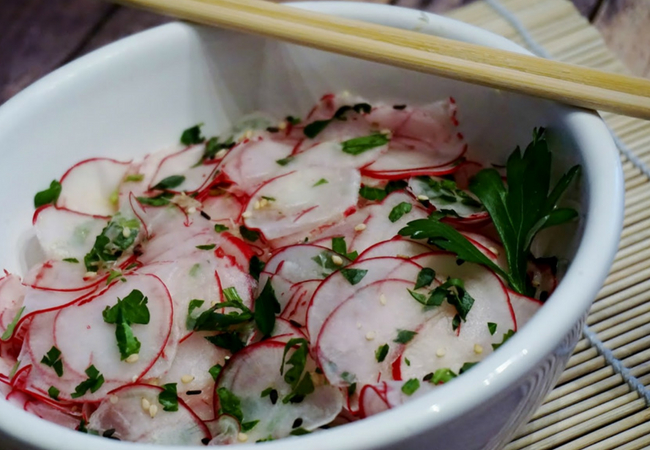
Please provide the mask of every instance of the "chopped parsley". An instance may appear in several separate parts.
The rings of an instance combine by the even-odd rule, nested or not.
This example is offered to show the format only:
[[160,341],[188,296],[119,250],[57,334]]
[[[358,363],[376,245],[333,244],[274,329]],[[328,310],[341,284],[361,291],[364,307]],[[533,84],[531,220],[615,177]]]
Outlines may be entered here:
[[186,327],[189,331],[193,330],[196,324],[196,321],[199,316],[195,311],[202,306],[206,301],[198,299],[194,299],[189,302],[188,309],[188,314],[186,320]]
[[348,386],[347,391],[348,396],[351,397],[355,394],[357,388],[357,384],[358,383],[354,382]]
[[53,368],[58,377],[63,377],[63,365],[61,357],[61,351],[57,347],[53,346],[42,359],[41,363],[49,367]]
[[205,149],[202,158],[204,160],[209,160],[214,159],[219,152],[224,149],[228,150],[235,146],[235,142],[232,140],[232,136],[223,142],[219,142],[219,139],[216,137],[211,137],[206,143]]
[[344,237],[333,237],[332,240],[332,250],[337,253],[353,261],[358,256],[358,252],[354,251],[349,253],[347,251],[347,245]]
[[230,229],[226,226],[221,224],[215,224],[214,227],[215,232],[220,233],[228,230]]
[[90,252],[85,255],[84,260],[87,271],[96,272],[108,263],[112,263],[118,259],[127,249],[133,245],[139,232],[140,224],[137,219],[127,219],[116,213],[108,224],[96,238],[93,246]]
[[170,383],[162,386],[163,390],[158,396],[159,402],[163,408],[163,410],[169,412],[173,412],[178,411],[179,408],[177,392],[177,383]]
[[151,188],[154,190],[169,190],[177,187],[181,185],[185,180],[185,176],[181,175],[173,175],[165,178]]
[[61,184],[57,180],[53,180],[50,184],[50,187],[47,189],[39,192],[35,195],[34,200],[34,207],[37,208],[49,204],[54,204],[58,199],[60,195],[62,188]]
[[323,178],[322,178],[315,183],[314,183],[312,187],[316,187],[324,184],[328,184],[329,183],[327,179]]
[[196,248],[200,250],[211,250],[215,248],[216,246],[216,244],[209,244],[205,245],[197,245]]
[[106,307],[102,314],[105,322],[111,324],[116,324],[116,329],[115,334],[118,348],[121,356],[121,360],[126,360],[129,356],[139,353],[141,344],[134,334],[131,325],[136,324],[147,325],[150,320],[150,313],[147,305],[148,299],[140,290],[133,290],[123,299],[117,299],[117,304],[112,307]]
[[343,152],[349,154],[356,156],[374,148],[382,146],[388,143],[389,141],[388,137],[383,134],[373,134],[373,135],[355,138],[341,142]]
[[461,323],[461,317],[457,314],[453,317],[452,322],[452,327],[453,331],[455,331],[460,327]]
[[53,400],[58,401],[59,399],[58,397],[60,393],[60,390],[53,386],[51,386],[48,390],[48,394]]
[[144,179],[144,175],[142,174],[129,174],[131,175],[127,175],[124,179],[125,182],[139,182],[143,180]]
[[515,333],[514,331],[510,329],[505,334],[504,332],[503,338],[501,343],[493,344],[492,345],[493,350],[497,350],[497,349],[508,341]]
[[[280,371],[283,376],[286,383],[290,385],[292,389],[290,393],[283,398],[283,403],[299,403],[308,395],[314,392],[315,388],[309,371],[302,375],[305,371],[307,359],[309,353],[307,340],[303,338],[294,338],[289,340],[285,346]],[[290,357],[286,358],[288,353],[292,348],[294,350]],[[285,371],[285,366],[289,366]]]
[[296,117],[291,116],[287,116],[285,119],[285,121],[289,123],[291,125],[298,125],[300,122],[301,124],[301,119]]
[[403,384],[401,389],[403,393],[409,396],[410,396],[418,390],[420,386],[420,381],[416,378],[412,378],[407,381]]
[[441,368],[436,370],[431,378],[430,382],[434,384],[442,384],[447,382],[454,378],[458,377],[454,372],[447,368]]
[[359,283],[365,276],[369,270],[363,269],[344,268],[340,270],[340,271],[343,276],[351,285],[355,285]]
[[435,278],[435,271],[432,269],[427,267],[420,270],[417,277],[416,283],[414,289],[418,290],[417,289],[428,286],[432,283]]
[[241,424],[241,431],[243,432],[247,432],[254,428],[259,422],[259,420],[255,420],[253,421],[245,422]]
[[234,354],[238,352],[244,348],[246,344],[242,341],[237,332],[226,332],[212,336],[208,336],[204,338],[214,345],[220,348],[224,348]]
[[203,137],[200,128],[204,125],[201,123],[187,129],[183,131],[180,140],[181,143],[187,146],[201,143],[205,141],[205,137]]
[[264,336],[270,336],[275,326],[276,315],[280,313],[281,309],[281,306],[277,299],[269,278],[266,283],[262,291],[259,296],[255,301],[254,318],[257,327]]
[[477,362],[465,362],[459,371],[459,374],[462,374],[466,372],[479,363]]
[[409,342],[414,338],[417,333],[418,332],[407,330],[400,330],[402,329],[398,330],[398,331],[396,339],[393,340],[393,342],[401,344],[405,344]]
[[341,106],[330,119],[314,121],[305,126],[303,131],[306,136],[311,139],[315,138],[319,134],[332,122],[336,120],[343,121],[348,120],[345,116],[347,112],[354,111],[360,114],[368,114],[372,109],[371,105],[364,103],[360,103],[352,106],[348,105]]
[[380,202],[384,200],[390,193],[400,190],[402,190],[407,187],[408,183],[403,180],[393,180],[388,182],[384,188],[376,188],[362,185],[358,194],[365,199],[371,201],[376,201]]
[[219,402],[219,407],[218,414],[227,414],[233,417],[241,424],[243,421],[243,414],[241,408],[241,402],[239,398],[233,393],[225,387],[219,387],[217,390],[217,394]]
[[191,268],[189,272],[189,275],[192,277],[196,277],[201,267],[200,263],[195,263]]
[[[108,275],[106,283],[107,285],[109,284],[114,280],[118,278],[122,277],[122,272],[114,270],[111,270],[109,273],[109,277]],[[126,279],[122,278],[123,281],[126,281]]]
[[339,268],[332,260],[331,256],[331,252],[325,250],[320,253],[311,259],[323,269],[322,277],[324,278],[333,272],[339,269]]
[[243,238],[251,242],[256,242],[260,237],[260,236],[259,232],[252,230],[251,230],[243,225],[242,224],[239,228],[240,233]]
[[89,390],[92,394],[93,393],[100,389],[104,382],[104,377],[100,373],[95,367],[93,364],[84,371],[88,378],[75,387],[75,392],[70,395],[74,399],[79,398],[86,394]]
[[379,362],[380,363],[384,361],[387,355],[389,350],[389,344],[385,344],[381,346],[375,351],[375,355],[377,362]]
[[299,436],[304,435],[312,433],[311,432],[301,427],[295,429],[290,432],[290,435],[295,436]]
[[424,176],[416,178],[425,195],[431,200],[435,200],[438,205],[444,205],[461,204],[472,208],[478,211],[483,210],[482,204],[468,193],[466,191],[459,189],[454,181],[446,179],[435,179],[431,177]]
[[402,202],[397,205],[393,207],[388,216],[390,221],[394,223],[401,219],[404,215],[409,213],[412,209],[412,204],[407,202]]
[[276,161],[277,164],[283,166],[285,166],[289,164],[294,158],[294,156],[288,156],[288,157],[277,160]]
[[216,364],[216,365],[210,368],[208,372],[209,372],[214,381],[218,381],[217,380],[223,368],[224,367],[219,364]]
[[9,324],[4,332],[0,338],[0,340],[5,341],[9,339],[13,335],[15,328],[17,325],[24,311],[25,307],[23,306],[16,314],[13,319],[11,323]]
[[488,322],[487,325],[490,335],[494,335],[497,330],[497,325],[496,323]]
[[249,273],[255,280],[259,281],[259,277],[265,266],[265,263],[259,259],[256,255],[251,257],[249,264]]
[[76,258],[65,258],[61,261],[72,263],[79,263],[79,260]]

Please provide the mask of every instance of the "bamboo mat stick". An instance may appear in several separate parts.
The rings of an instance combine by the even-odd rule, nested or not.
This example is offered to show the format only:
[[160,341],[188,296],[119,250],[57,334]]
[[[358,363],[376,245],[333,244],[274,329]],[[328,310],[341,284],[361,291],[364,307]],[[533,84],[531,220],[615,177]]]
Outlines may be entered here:
[[650,119],[650,81],[640,78],[611,74],[578,66],[441,38],[410,31],[334,17],[258,0],[118,0],[119,3],[145,8],[195,22],[243,31],[373,61],[492,87],[546,98],[583,107],[606,110]]

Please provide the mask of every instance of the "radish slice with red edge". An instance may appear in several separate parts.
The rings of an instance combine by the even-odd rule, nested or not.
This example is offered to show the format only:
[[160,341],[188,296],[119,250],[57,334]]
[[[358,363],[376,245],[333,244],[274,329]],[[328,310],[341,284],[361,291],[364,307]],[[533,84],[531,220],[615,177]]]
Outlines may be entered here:
[[507,291],[516,319],[518,325],[527,323],[543,305],[542,301],[522,295],[508,289]]
[[180,176],[184,177],[181,183],[168,189],[173,192],[183,192],[192,193],[200,190],[209,183],[212,179],[216,170],[214,165],[201,164],[205,146],[201,144],[192,146],[165,157],[161,162],[156,173],[149,186],[150,190],[155,188],[160,182],[172,176]]
[[358,256],[357,261],[361,261],[372,258],[385,256],[403,258],[407,259],[424,253],[429,253],[432,249],[427,245],[423,243],[399,237],[396,237],[391,239],[379,242],[368,248]]
[[0,336],[4,334],[10,327],[15,320],[17,316],[22,315],[22,309],[25,296],[26,288],[23,286],[19,277],[15,275],[8,275],[0,279]]

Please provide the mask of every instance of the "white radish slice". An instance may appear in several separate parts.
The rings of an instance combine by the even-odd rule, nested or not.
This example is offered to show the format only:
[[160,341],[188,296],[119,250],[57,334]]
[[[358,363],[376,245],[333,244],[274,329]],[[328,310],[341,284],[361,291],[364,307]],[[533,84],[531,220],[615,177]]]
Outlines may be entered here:
[[[437,210],[452,210],[462,219],[471,219],[475,220],[479,218],[487,219],[489,215],[481,206],[477,206],[472,203],[472,200],[478,202],[478,200],[471,192],[467,191],[448,189],[440,185],[447,180],[437,177],[427,177],[433,180],[433,185],[419,177],[413,177],[409,179],[408,186],[410,190],[416,198],[425,197],[431,205]],[[466,195],[467,199],[465,201],[457,195]],[[461,191],[463,194],[456,194]]]
[[368,417],[401,405],[412,399],[419,397],[426,394],[437,387],[429,382],[420,381],[420,384],[416,391],[409,395],[401,391],[406,381],[386,381],[373,385],[367,385],[362,388],[360,395],[360,414],[362,418]]
[[236,222],[240,216],[245,204],[232,194],[224,193],[217,196],[209,196],[202,202],[203,206],[202,211],[209,216],[212,221],[224,224],[229,227],[234,227]]
[[[380,280],[361,288],[331,313],[323,325],[315,345],[316,359],[330,383],[335,386],[343,387],[355,382],[359,385],[375,383],[383,379],[392,379],[392,363],[398,356],[402,348],[402,344],[395,342],[401,330],[415,332],[426,322],[441,314],[440,309],[434,308],[426,309],[410,295],[409,290],[415,286],[412,281],[389,279]],[[380,347],[387,344],[389,348],[386,357],[382,362],[378,362],[376,353]]]
[[410,258],[424,253],[428,253],[432,250],[430,247],[423,243],[403,238],[400,236],[384,241],[382,241],[368,248],[362,253],[358,257],[356,261],[361,261],[372,258],[386,256],[404,258]]
[[34,399],[30,399],[25,403],[24,408],[27,411],[43,419],[48,421],[70,429],[74,430],[80,425],[80,418],[66,413],[60,409],[54,407],[44,402]]
[[39,289],[66,292],[82,291],[105,283],[106,276],[96,276],[87,273],[82,260],[78,263],[73,263],[64,261],[50,260],[34,267],[28,272],[23,281],[26,286]]
[[457,170],[454,173],[454,179],[457,185],[461,189],[469,189],[469,185],[470,181],[483,167],[482,165],[476,162],[466,160],[458,166]]
[[[365,275],[356,285],[352,285],[340,272],[335,272],[323,282],[313,295],[307,311],[307,331],[314,345],[323,325],[330,315],[336,308],[358,292],[362,288],[377,281],[391,278],[407,280],[414,286],[419,272],[423,267],[409,260],[391,257],[379,257],[356,262],[346,267],[348,269],[366,271]],[[376,301],[379,302],[379,295]]]
[[[300,169],[276,178],[260,187],[251,198],[246,211],[251,216],[244,218],[247,228],[259,230],[268,241],[300,233],[307,236],[313,229],[340,221],[346,216],[346,212],[356,206],[360,184],[360,174],[354,169],[339,169],[315,167],[301,167]],[[265,207],[255,210],[254,205],[265,198],[270,199]],[[329,183],[315,186],[322,178],[327,179]]]
[[[203,423],[183,401],[179,399],[177,411],[164,411],[162,405],[158,402],[158,397],[163,390],[159,387],[147,385],[133,385],[124,387],[113,392],[101,402],[98,408],[89,418],[88,429],[97,431],[101,434],[108,430],[115,430],[113,436],[122,440],[145,443],[171,445],[203,445],[203,440],[210,440],[211,436],[207,428]],[[146,412],[142,407],[145,398],[150,407]],[[155,415],[151,408],[155,407]]]
[[[401,379],[418,378],[442,368],[447,368],[457,373],[464,363],[478,361],[493,352],[492,345],[502,343],[503,335],[509,330],[516,331],[516,324],[513,311],[505,288],[498,276],[485,267],[467,262],[458,265],[456,255],[438,252],[413,258],[416,262],[435,271],[438,279],[444,280],[449,277],[463,280],[466,291],[475,300],[467,316],[467,320],[461,323],[459,330],[453,330],[452,320],[457,310],[446,302],[438,308],[443,314],[426,323],[415,338],[407,344],[402,355]],[[496,332],[491,334],[488,323],[496,323]],[[405,363],[406,358],[411,365]],[[444,356],[438,357],[441,352]]]
[[281,174],[291,170],[290,165],[281,165],[277,161],[281,161],[291,155],[293,147],[284,143],[266,139],[253,140],[242,143],[230,150],[219,166],[220,170],[243,192],[250,194],[261,184]]
[[[402,180],[417,176],[439,176],[448,175],[454,173],[462,159],[463,158],[458,158],[450,163],[442,166],[426,167],[421,167],[404,170],[395,170],[373,171],[368,168],[362,168],[360,173],[365,177],[381,180]],[[399,158],[401,156],[396,152],[392,154],[395,158]]]
[[177,352],[171,367],[160,379],[160,385],[171,383],[177,383],[178,396],[195,412],[200,419],[205,421],[214,419],[213,398],[215,386],[215,382],[209,371],[212,367],[218,364],[223,366],[230,355],[229,351],[214,345],[205,339],[206,333],[193,333],[179,344]]
[[174,192],[195,192],[206,186],[213,178],[216,168],[215,164],[201,164],[205,146],[204,144],[191,146],[176,153],[166,156],[161,162],[156,173],[149,186],[150,190],[163,180],[171,176],[181,175],[185,177],[184,181],[179,185],[170,190]]
[[[147,194],[148,188],[157,172],[160,165],[163,159],[170,155],[178,152],[182,150],[181,146],[177,145],[158,151],[146,155],[141,162],[133,163],[129,166],[119,187],[119,204],[121,208],[132,194],[137,197]],[[135,176],[142,179],[139,181],[126,179],[130,176]]]
[[521,329],[539,310],[543,306],[543,302],[533,298],[522,295],[508,289],[507,291],[515,316],[517,329]]
[[[418,219],[425,218],[429,215],[424,208],[408,194],[404,192],[394,192],[384,199],[382,203],[370,205],[365,208],[369,213],[369,217],[365,222],[365,228],[356,232],[354,239],[349,244],[350,250],[354,250],[361,253],[376,243],[380,241],[388,240],[398,236],[398,232],[409,222]],[[411,210],[393,223],[389,218],[393,209],[403,203],[411,204]]]
[[463,230],[459,232],[471,241],[481,252],[496,263],[500,267],[505,270],[508,270],[508,265],[505,250],[502,245],[483,235],[478,233],[466,231]]
[[[47,340],[48,334],[51,341],[40,349],[47,351],[53,344],[60,350],[68,372],[77,373],[77,384],[87,378],[84,372],[92,364],[105,378],[105,384],[95,393],[89,392],[78,400],[82,402],[95,401],[104,397],[108,391],[139,379],[147,373],[165,350],[165,354],[173,357],[176,348],[167,348],[172,328],[172,301],[164,284],[154,275],[125,275],[126,282],[117,281],[102,293],[95,297],[59,311],[53,324],[54,332],[36,329],[33,321],[29,329],[30,336],[46,334],[41,339]],[[132,325],[133,332],[141,344],[137,361],[129,363],[121,360],[115,335],[116,325],[105,323],[102,313],[106,307],[114,307],[118,298],[123,299],[135,289],[140,290],[148,299],[148,307],[150,314],[150,323],[146,325]],[[60,398],[68,400],[76,384],[61,386],[54,384],[61,391]],[[34,359],[39,361],[44,354],[34,353],[34,343],[29,345]],[[178,342],[169,342],[175,346]]]
[[223,414],[215,421],[206,424],[214,437],[208,444],[210,446],[222,446],[236,444],[241,430],[241,427],[237,419],[227,414]]
[[321,280],[307,280],[293,285],[291,291],[291,296],[288,303],[283,309],[281,316],[305,327],[307,320],[307,312],[313,296],[315,292],[321,284]]
[[35,231],[40,244],[47,258],[53,259],[75,258],[82,262],[84,257],[92,248],[96,238],[107,224],[108,220],[103,217],[89,215],[55,207],[52,205],[38,210],[34,218]]
[[[360,168],[368,165],[375,161],[380,155],[388,150],[388,145],[384,145],[372,148],[358,155],[354,155],[344,152],[339,140],[335,142],[330,141],[317,144],[297,156],[296,160],[305,165],[322,166],[341,168]],[[368,132],[359,136],[369,135],[373,133]],[[328,182],[327,178],[323,178]]]
[[[248,441],[252,442],[270,437],[276,439],[289,436],[297,419],[302,419],[302,429],[310,431],[328,423],[338,415],[343,405],[342,395],[338,389],[325,383],[323,377],[316,374],[314,362],[308,356],[306,369],[311,375],[315,388],[314,392],[305,396],[300,403],[282,402],[291,392],[291,386],[285,382],[280,370],[285,344],[271,340],[267,340],[247,347],[235,355],[223,370],[218,383],[219,388],[225,387],[240,399],[244,423],[260,420],[251,430],[247,431]],[[277,401],[273,403],[270,396],[261,397],[261,393],[269,388],[277,390]]]
[[112,197],[116,195],[121,182],[131,163],[104,158],[95,158],[80,162],[67,171],[61,179],[61,192],[56,203],[57,207],[91,215],[109,216],[115,213],[117,204],[112,201]]
[[[22,284],[19,277],[15,275],[8,275],[0,279],[0,335],[4,334],[16,317],[21,311],[23,304],[26,289]],[[0,368],[0,373],[4,372]]]
[[380,129],[386,129],[394,133],[402,127],[412,114],[412,108],[395,109],[393,106],[383,105],[373,105],[372,111],[365,117],[367,121],[373,124]]

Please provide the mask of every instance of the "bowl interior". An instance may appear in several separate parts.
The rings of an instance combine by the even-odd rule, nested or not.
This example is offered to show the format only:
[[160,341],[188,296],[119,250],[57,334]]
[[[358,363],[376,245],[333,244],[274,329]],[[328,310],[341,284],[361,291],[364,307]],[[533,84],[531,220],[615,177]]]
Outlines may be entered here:
[[[607,149],[593,150],[604,154],[612,148],[606,130],[594,115],[537,99],[245,35],[177,23],[161,27],[108,46],[57,71],[15,97],[0,109],[0,155],[3,161],[0,179],[0,207],[4,231],[0,246],[0,267],[22,274],[34,261],[35,238],[29,229],[34,192],[43,189],[75,162],[91,156],[105,156],[128,160],[176,143],[182,130],[199,122],[205,123],[205,135],[217,133],[243,114],[256,110],[303,116],[323,93],[347,91],[374,101],[421,104],[452,96],[459,105],[460,129],[469,144],[469,158],[500,164],[517,145],[524,146],[531,140],[533,127],[548,126],[556,171],[563,172],[576,163],[586,168],[582,188],[571,192],[571,200],[581,205],[582,225],[592,219],[593,174],[618,164],[616,156],[605,156],[596,165],[587,156],[590,145]],[[326,2],[302,6],[382,23],[520,51],[517,46],[491,34],[457,22],[413,11],[363,4],[337,4]],[[444,407],[454,396],[442,392],[464,384],[473,402],[480,402],[492,395],[487,387],[475,387],[482,392],[473,394],[474,386],[499,374],[498,368],[526,349],[530,365],[560,341],[562,335],[553,337],[536,349],[524,338],[485,361],[483,368],[440,389],[440,394],[404,407],[405,414],[425,414],[428,427],[461,413],[468,405]],[[541,251],[572,259],[586,230],[595,238],[603,229],[616,230],[618,212],[600,229],[565,230],[548,237]],[[387,430],[356,441],[354,448],[371,448],[387,433],[395,440],[408,431],[393,432],[389,412],[368,425],[355,424],[358,434],[372,429]],[[585,289],[557,325],[558,333],[565,333],[584,311],[599,286]],[[615,248],[614,238],[609,239],[593,279],[602,279]],[[80,450],[88,443],[85,436],[75,437],[65,449]],[[612,174],[610,204],[620,192],[620,181]],[[21,414],[18,432],[27,437],[24,424],[37,423]],[[12,413],[0,400],[0,419],[9,421]],[[91,441],[96,449],[113,448],[111,443]],[[332,441],[331,448],[344,448],[343,440]],[[287,443],[282,448],[300,448],[304,444]],[[586,261],[594,254],[586,253],[581,258]],[[38,436],[31,436],[31,442],[41,442]],[[523,367],[512,379],[524,373]],[[500,389],[497,382],[490,389]]]

